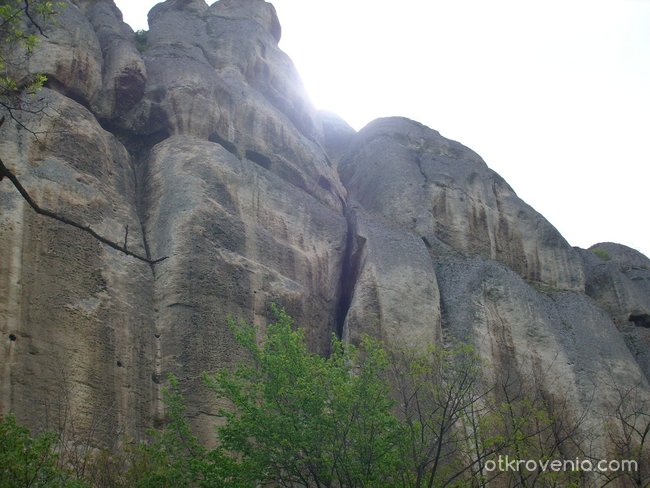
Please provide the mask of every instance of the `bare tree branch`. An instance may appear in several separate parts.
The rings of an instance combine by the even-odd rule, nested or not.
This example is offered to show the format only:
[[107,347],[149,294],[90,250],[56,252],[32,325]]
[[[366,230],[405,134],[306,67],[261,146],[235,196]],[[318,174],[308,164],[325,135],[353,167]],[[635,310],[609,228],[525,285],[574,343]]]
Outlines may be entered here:
[[[5,166],[4,162],[0,158],[0,181],[7,177],[18,191],[26,202],[39,214],[53,219],[81,230],[89,234],[102,243],[114,249],[127,255],[149,264],[154,265],[163,261],[168,258],[167,256],[156,259],[151,259],[133,252],[126,249],[126,239],[128,236],[128,229],[123,246],[100,235],[89,226],[81,224],[51,211],[41,208],[32,198],[13,173]],[[4,119],[4,117],[0,122],[0,126]]]
[[48,37],[43,31],[39,23],[35,21],[31,14],[29,10],[29,0],[24,0],[24,5],[25,5],[24,9],[23,9],[26,16],[30,21],[37,29],[42,36],[46,38]]

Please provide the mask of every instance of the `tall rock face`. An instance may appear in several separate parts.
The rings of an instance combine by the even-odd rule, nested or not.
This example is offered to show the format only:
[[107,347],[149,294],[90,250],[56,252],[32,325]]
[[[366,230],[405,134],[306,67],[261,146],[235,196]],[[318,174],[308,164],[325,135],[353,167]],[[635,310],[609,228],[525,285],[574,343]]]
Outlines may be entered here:
[[211,440],[218,408],[200,385],[201,373],[234,364],[241,356],[225,320],[230,315],[255,323],[263,335],[273,301],[281,305],[305,328],[310,348],[326,355],[332,333],[355,343],[366,333],[400,344],[472,342],[485,359],[488,374],[535,380],[536,388],[562,396],[574,412],[590,411],[587,427],[603,430],[599,415],[616,401],[617,386],[650,393],[650,260],[635,251],[616,244],[599,244],[591,250],[573,249],[549,222],[530,207],[472,151],[422,125],[403,118],[378,119],[357,133],[335,115],[314,111],[290,60],[277,46],[282,31],[273,7],[262,0],[221,0],[209,6],[202,0],[168,0],[151,9],[146,37],[134,35],[111,0],[68,0],[40,47],[20,69],[47,74],[48,82],[38,99],[23,100],[37,110],[23,111],[0,128],[0,156],[41,207],[82,224],[123,249],[110,248],[84,231],[36,214],[5,179],[0,186],[0,365],[0,409],[35,427],[53,426],[63,415],[75,419],[78,431],[93,426],[104,446],[141,435],[162,419],[161,386],[170,371],[181,379],[195,427],[205,441]]
[[350,230],[358,258],[351,259],[352,268],[357,269],[352,302],[344,326],[344,335],[355,337],[362,333],[380,334],[389,340],[412,343],[440,336],[445,343],[471,342],[486,361],[486,374],[496,380],[507,378],[520,384],[534,385],[547,398],[559,398],[573,412],[591,412],[581,429],[603,432],[598,416],[610,411],[622,391],[639,388],[648,394],[648,339],[644,325],[647,318],[649,260],[635,251],[614,245],[597,245],[612,253],[611,263],[601,266],[595,252],[572,248],[550,223],[521,200],[500,176],[490,170],[476,153],[416,122],[401,117],[373,121],[353,137],[337,168],[348,191],[348,206],[355,215]]
[[506,182],[486,165],[476,153],[422,125],[407,119],[390,118],[378,120],[370,124],[359,133],[340,167],[342,178],[352,197],[366,209],[395,223],[430,243],[440,240],[456,250],[471,253],[502,262],[529,281],[565,289],[584,290],[583,270],[577,253],[544,218],[518,198]]
[[39,137],[8,123],[2,128],[1,158],[11,167],[40,206],[85,225],[136,254],[163,261],[150,265],[104,245],[88,234],[34,213],[9,185],[2,184],[1,256],[2,411],[14,410],[29,424],[54,420],[54,413],[68,410],[86,426],[100,419],[108,438],[137,438],[161,416],[161,384],[169,372],[177,373],[187,392],[190,412],[207,439],[213,435],[209,424],[217,409],[200,387],[200,374],[237,361],[239,351],[225,322],[229,315],[265,325],[272,301],[283,305],[307,330],[310,346],[326,354],[332,333],[336,333],[347,226],[343,210],[345,191],[324,148],[321,119],[307,99],[291,61],[279,49],[280,26],[273,7],[263,1],[220,1],[209,8],[203,1],[167,1],[152,9],[144,53],[137,50],[134,36],[111,1],[69,1],[25,69],[48,75],[41,114],[21,113],[21,122]]

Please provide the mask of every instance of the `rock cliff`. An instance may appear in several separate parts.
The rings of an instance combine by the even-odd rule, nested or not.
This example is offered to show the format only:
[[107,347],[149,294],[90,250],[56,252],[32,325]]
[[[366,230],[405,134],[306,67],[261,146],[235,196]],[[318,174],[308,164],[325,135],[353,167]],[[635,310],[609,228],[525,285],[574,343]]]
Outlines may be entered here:
[[64,0],[65,7],[23,72],[44,72],[49,79],[37,102],[42,110],[20,112],[20,124],[6,122],[1,129],[0,154],[40,206],[90,227],[97,233],[150,260],[149,264],[103,244],[86,232],[36,214],[6,180],[0,186],[0,365],[0,411],[16,411],[23,422],[41,426],[68,409],[80,425],[94,425],[106,446],[124,436],[137,439],[161,417],[161,381],[173,371],[184,386],[196,428],[207,441],[218,410],[199,386],[201,373],[236,362],[239,351],[225,323],[228,314],[256,323],[263,332],[272,301],[284,306],[306,330],[311,348],[326,354],[332,333],[354,342],[365,332],[401,344],[472,341],[485,359],[491,374],[537,379],[538,389],[562,393],[575,412],[604,410],[616,395],[615,385],[650,391],[650,260],[634,250],[608,242],[587,250],[573,248],[544,217],[531,208],[473,151],[416,122],[401,118],[378,119],[357,133],[335,115],[315,111],[289,58],[277,47],[282,29],[272,6],[262,0],[220,0],[209,7],[203,0],[166,0],[149,13],[150,31],[138,41],[111,0]]

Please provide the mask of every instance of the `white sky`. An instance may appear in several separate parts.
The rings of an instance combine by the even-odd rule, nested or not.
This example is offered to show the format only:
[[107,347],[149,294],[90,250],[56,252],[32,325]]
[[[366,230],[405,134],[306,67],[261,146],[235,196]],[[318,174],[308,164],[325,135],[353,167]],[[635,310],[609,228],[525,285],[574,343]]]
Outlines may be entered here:
[[[357,130],[376,117],[400,115],[414,119],[477,151],[492,169],[501,174],[524,200],[545,216],[574,245],[585,247],[604,240],[626,244],[650,256],[650,85],[650,0],[390,0],[274,0],[283,30],[280,46],[292,58],[316,107],[336,112]],[[133,29],[146,29],[146,13],[157,1],[115,0]]]

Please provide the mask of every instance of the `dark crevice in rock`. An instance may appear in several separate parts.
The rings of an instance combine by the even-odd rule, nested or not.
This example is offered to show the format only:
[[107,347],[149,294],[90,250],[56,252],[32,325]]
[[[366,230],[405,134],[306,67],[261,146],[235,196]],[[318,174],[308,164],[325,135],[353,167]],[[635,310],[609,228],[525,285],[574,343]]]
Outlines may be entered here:
[[84,96],[84,95],[75,90],[70,89],[54,77],[52,75],[48,75],[46,80],[43,85],[44,87],[52,90],[57,92],[62,95],[76,102],[81,105],[88,110],[92,112],[90,105]]
[[143,97],[145,92],[146,80],[142,73],[138,69],[130,68],[125,68],[114,81],[114,87],[116,94],[114,111],[117,113],[125,113],[137,104]]
[[[146,219],[146,197],[144,187],[144,183],[146,176],[145,172],[147,167],[146,162],[154,146],[171,136],[167,130],[161,130],[147,135],[139,134],[121,128],[109,120],[103,119],[97,120],[103,128],[114,135],[122,144],[130,155],[130,164],[133,174],[136,212],[140,226],[140,230],[142,237],[142,242],[147,259],[152,259],[144,223]],[[155,269],[152,265],[152,271],[155,277]]]
[[320,187],[329,192],[332,192],[332,185],[322,174],[318,179],[317,183]]
[[[140,226],[141,233],[146,256],[150,259],[151,254],[144,223],[146,218],[145,199],[143,188],[144,174],[143,176],[144,165],[137,163],[132,155],[131,162],[131,166],[133,171],[133,175],[135,188],[135,200],[136,212]],[[155,270],[152,266],[152,271],[155,277]]]
[[422,187],[427,187],[429,183],[429,181],[428,177],[425,172],[422,165],[422,152],[421,150],[417,153],[416,157],[416,161],[418,168],[418,169],[424,180]]
[[423,242],[427,248],[427,249],[431,249],[432,247],[431,243],[430,242],[427,237],[423,236],[421,238]]
[[245,152],[245,158],[261,167],[274,173],[286,182],[298,188],[317,199],[320,199],[320,195],[315,191],[315,187],[307,183],[300,171],[287,162],[278,157],[276,160],[272,159],[268,156],[260,153],[254,150],[247,149]]
[[9,340],[13,342],[17,340],[17,338],[15,334],[9,334],[8,339],[9,337]]
[[648,314],[631,314],[629,317],[629,321],[633,323],[636,327],[650,328],[650,315]]
[[246,150],[245,154],[245,158],[259,165],[268,170],[270,170],[272,165],[272,160],[267,156],[252,150]]
[[198,309],[198,307],[197,306],[185,303],[175,302],[177,303],[173,303],[166,306],[169,308],[172,308],[177,307],[191,309]]
[[340,275],[339,296],[336,312],[336,331],[337,337],[341,338],[343,334],[343,329],[346,318],[351,305],[360,272],[361,264],[361,256],[366,240],[361,236],[356,235],[356,227],[352,213],[345,205],[344,210],[347,223],[346,242],[342,264],[342,270]]
[[103,118],[97,119],[103,129],[113,134],[126,149],[131,156],[133,161],[139,162],[147,159],[152,148],[157,144],[171,136],[167,129],[163,129],[147,134],[141,134],[125,129],[113,121]]
[[216,132],[211,133],[208,138],[209,141],[220,145],[229,152],[239,159],[241,159],[237,147],[234,143],[223,138]]

